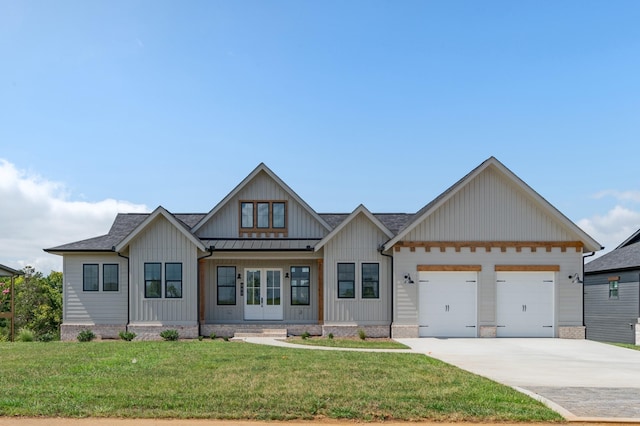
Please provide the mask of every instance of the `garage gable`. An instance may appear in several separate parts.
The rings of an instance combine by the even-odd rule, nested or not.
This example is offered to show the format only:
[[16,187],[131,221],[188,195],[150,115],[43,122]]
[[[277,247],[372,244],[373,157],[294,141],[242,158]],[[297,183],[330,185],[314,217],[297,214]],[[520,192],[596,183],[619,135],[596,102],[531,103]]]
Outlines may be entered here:
[[496,159],[491,157],[417,213],[414,220],[393,239],[386,244],[387,249],[401,241],[538,241],[573,242],[576,248],[584,246],[587,252],[601,249],[600,245]]

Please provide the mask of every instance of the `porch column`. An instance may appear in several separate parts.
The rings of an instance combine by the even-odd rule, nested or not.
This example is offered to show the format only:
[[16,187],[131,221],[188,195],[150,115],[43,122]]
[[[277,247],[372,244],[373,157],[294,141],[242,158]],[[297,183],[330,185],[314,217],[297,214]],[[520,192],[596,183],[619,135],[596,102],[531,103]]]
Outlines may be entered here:
[[205,299],[206,301],[205,292],[205,269],[206,263],[204,259],[199,259],[198,264],[198,281],[199,289],[198,293],[199,301],[198,299],[199,307],[199,323],[200,325],[204,324],[205,320],[205,310],[206,306]]

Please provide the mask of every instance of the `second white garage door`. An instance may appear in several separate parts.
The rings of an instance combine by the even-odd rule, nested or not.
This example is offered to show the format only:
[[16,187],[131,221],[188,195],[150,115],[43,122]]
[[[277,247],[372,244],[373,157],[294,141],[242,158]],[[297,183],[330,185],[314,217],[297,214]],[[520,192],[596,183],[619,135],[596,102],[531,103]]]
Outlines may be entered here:
[[420,272],[419,279],[419,337],[477,337],[476,327],[477,319],[476,311],[477,290],[477,272]]
[[554,337],[554,272],[496,272],[497,284],[497,337]]

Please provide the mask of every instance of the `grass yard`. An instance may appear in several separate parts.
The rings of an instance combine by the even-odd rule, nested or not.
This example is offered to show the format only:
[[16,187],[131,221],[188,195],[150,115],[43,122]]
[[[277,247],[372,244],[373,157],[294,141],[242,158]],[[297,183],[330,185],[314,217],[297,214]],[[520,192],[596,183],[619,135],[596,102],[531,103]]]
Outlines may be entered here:
[[391,339],[376,339],[368,338],[364,340],[357,338],[337,338],[331,339],[324,337],[311,337],[304,339],[298,336],[294,337],[291,337],[286,340],[289,343],[304,345],[345,348],[388,349],[410,349],[409,347]]
[[387,420],[490,421],[520,422],[539,421],[562,421],[561,417],[538,402],[510,389],[425,356],[416,354],[371,353],[280,348],[215,340],[171,342],[11,343],[0,343],[0,416],[120,417],[139,418],[200,418],[277,420],[327,418],[373,421]]
[[630,349],[640,351],[640,347],[639,345],[620,343],[613,343],[614,345]]

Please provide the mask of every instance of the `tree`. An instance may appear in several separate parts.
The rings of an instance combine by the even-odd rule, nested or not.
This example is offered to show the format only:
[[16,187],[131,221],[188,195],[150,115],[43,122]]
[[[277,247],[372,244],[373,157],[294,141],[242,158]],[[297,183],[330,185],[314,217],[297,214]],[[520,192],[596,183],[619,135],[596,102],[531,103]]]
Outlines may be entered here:
[[30,266],[26,266],[24,270],[24,276],[18,277],[15,282],[15,319],[16,329],[26,328],[32,330],[38,338],[46,334],[59,336],[59,328],[62,318],[62,273],[53,271],[45,277]]

